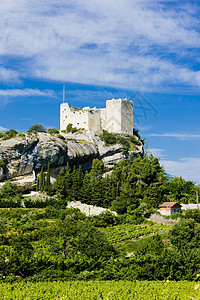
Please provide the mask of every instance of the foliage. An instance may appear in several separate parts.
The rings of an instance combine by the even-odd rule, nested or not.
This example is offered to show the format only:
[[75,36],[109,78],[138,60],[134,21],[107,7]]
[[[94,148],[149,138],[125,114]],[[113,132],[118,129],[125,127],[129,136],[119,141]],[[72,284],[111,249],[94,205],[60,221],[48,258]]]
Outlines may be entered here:
[[27,132],[30,133],[42,132],[46,132],[46,128],[42,125],[40,124],[37,124],[33,125],[29,128]]
[[9,129],[11,130],[4,132],[6,133],[1,133],[0,137],[4,140],[6,140],[16,137],[18,133],[15,129]]
[[114,134],[107,131],[108,130],[103,130],[103,131],[100,135],[100,139],[104,141],[107,146],[110,145],[116,144],[117,143],[117,139],[115,135]]
[[59,134],[59,131],[55,128],[49,128],[47,131],[47,133],[52,134],[50,135]]
[[109,242],[113,243],[117,243],[128,240],[132,239],[136,239],[140,237],[141,236],[145,236],[149,234],[159,232],[157,231],[162,230],[164,226],[162,224],[146,225],[140,225],[126,224],[122,224],[120,225],[115,226],[104,228],[106,229],[101,229],[104,233],[106,236]]
[[4,159],[0,159],[0,168],[6,169],[5,168],[5,163]]
[[193,219],[195,222],[200,223],[200,210],[198,209],[188,209],[187,211],[186,209],[184,216],[183,214],[183,218],[188,219]]
[[[47,299],[51,300],[56,299],[105,299],[112,300],[116,299],[121,300],[130,300],[134,299],[141,300],[150,300],[154,299],[161,300],[165,299],[170,300],[179,299],[183,300],[194,299],[199,299],[199,285],[194,282],[183,281],[179,282],[171,281],[129,281],[125,280],[113,281],[93,281],[59,281],[31,282],[27,282],[5,283],[1,284],[1,294],[7,297],[7,299],[16,299],[20,300],[25,299],[29,300],[34,299]],[[82,278],[87,280],[87,276],[90,276],[91,272],[82,272]],[[52,273],[56,272],[55,269]]]
[[73,126],[71,123],[69,123],[66,128],[67,129],[62,131],[65,133],[66,132],[67,133],[72,132],[70,133],[74,133],[81,130],[80,128],[74,127]]
[[186,181],[181,177],[174,177],[174,178],[169,180],[166,185],[166,187],[168,191],[168,197],[169,201],[176,201],[180,203],[195,203],[196,199],[196,190],[192,181]]
[[200,224],[196,223],[193,219],[183,219],[177,223],[173,226],[169,233],[169,238],[171,242],[176,248],[180,250],[181,249],[190,248],[190,249],[194,248],[198,248],[200,244]]
[[[175,247],[171,247],[170,243],[163,244],[162,238],[158,233],[164,229],[166,231],[165,225],[149,223],[142,225],[123,224],[115,226],[114,222],[119,221],[108,215],[99,217],[99,221],[103,218],[109,225],[103,228],[101,223],[95,223],[96,217],[86,217],[76,209],[61,209],[50,206],[44,209],[8,209],[0,210],[0,272],[2,281],[11,281],[26,278],[30,281],[53,280],[76,280],[92,279],[135,280],[191,280],[198,279],[197,275],[200,267],[200,252],[198,243],[195,248],[187,248],[184,246],[179,250]],[[125,258],[126,253],[117,252],[110,242],[120,243],[121,247],[125,241],[131,241],[131,239],[138,239],[141,235],[143,238],[136,241],[142,241],[140,246],[132,250],[134,253],[133,257]],[[145,239],[145,235],[153,235]],[[96,228],[100,225],[100,229]]]
[[19,188],[16,183],[14,183],[10,181],[6,181],[3,185],[0,192],[0,198],[9,198],[14,197],[18,195],[20,193]]

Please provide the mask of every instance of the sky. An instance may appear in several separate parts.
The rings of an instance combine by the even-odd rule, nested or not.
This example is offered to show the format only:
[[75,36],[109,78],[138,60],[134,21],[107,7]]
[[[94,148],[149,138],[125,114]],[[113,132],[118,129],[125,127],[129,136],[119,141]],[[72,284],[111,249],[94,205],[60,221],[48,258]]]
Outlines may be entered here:
[[181,176],[187,180],[200,181],[200,54],[200,1],[116,0],[89,0],[85,1],[77,0],[31,0],[0,0],[0,131],[14,128],[20,132],[26,131],[34,124],[42,124],[47,128],[55,127],[59,129],[59,106],[62,101],[62,87],[66,87],[66,101],[71,105],[79,107],[87,106],[100,108],[105,106],[106,100],[114,98],[127,98],[133,100],[134,106],[134,126],[146,140],[150,151],[159,158],[167,173],[176,176]]

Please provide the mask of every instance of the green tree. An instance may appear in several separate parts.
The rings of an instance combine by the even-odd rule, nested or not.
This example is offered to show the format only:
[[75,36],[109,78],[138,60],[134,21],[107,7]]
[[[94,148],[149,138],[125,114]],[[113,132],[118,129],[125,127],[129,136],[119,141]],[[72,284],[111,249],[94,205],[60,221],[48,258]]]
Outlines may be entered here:
[[47,172],[46,176],[45,189],[47,192],[50,192],[51,188],[50,175],[50,165],[48,162]]
[[60,170],[55,183],[55,188],[56,194],[59,199],[61,199],[61,200],[66,198],[66,188],[65,175],[65,171],[66,170],[62,169]]
[[11,181],[6,181],[3,185],[1,189],[1,197],[6,198],[16,197],[19,193],[20,195],[20,190],[16,183],[12,183]]
[[47,130],[47,134],[48,133],[52,135],[55,134],[59,134],[59,131],[55,128],[50,128]]
[[46,128],[42,125],[40,124],[37,124],[33,125],[29,128],[27,132],[29,133],[38,132],[46,132]]
[[115,135],[114,134],[109,132],[106,130],[104,130],[103,133],[100,134],[100,139],[104,141],[106,145],[110,145],[115,144],[117,143],[117,139]]
[[195,248],[199,248],[200,244],[200,225],[197,223],[192,219],[184,219],[175,224],[169,232],[169,238],[172,244],[180,250],[182,249]]
[[45,188],[45,181],[44,168],[42,167],[39,177],[39,191],[43,192]]

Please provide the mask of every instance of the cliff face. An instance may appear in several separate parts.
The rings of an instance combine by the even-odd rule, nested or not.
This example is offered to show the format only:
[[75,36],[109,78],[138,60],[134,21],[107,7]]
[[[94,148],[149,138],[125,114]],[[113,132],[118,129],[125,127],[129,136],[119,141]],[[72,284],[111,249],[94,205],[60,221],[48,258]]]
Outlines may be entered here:
[[[47,133],[40,133],[22,136],[3,141],[0,141],[0,160],[4,161],[6,167],[0,167],[0,181],[8,179],[16,181],[21,185],[29,185],[29,187],[33,186],[35,182],[35,176],[42,168],[46,169],[49,163],[50,165],[52,179],[57,174],[60,168],[65,167],[68,161],[70,165],[77,165],[81,164],[84,169],[90,169],[93,158],[100,158],[104,163],[105,167],[111,168],[114,162],[119,162],[124,158],[124,154],[121,152],[122,146],[118,144],[110,146],[105,146],[103,141],[101,141],[99,137],[87,131],[84,131],[80,133],[71,133],[59,135],[51,135]],[[136,146],[134,153],[142,153],[142,147]]]

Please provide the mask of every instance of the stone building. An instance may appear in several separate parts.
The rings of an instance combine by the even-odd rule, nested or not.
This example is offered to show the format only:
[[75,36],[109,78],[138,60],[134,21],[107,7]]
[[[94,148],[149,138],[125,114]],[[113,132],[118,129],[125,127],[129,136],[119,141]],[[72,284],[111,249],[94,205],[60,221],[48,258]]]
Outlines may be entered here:
[[180,211],[182,206],[177,202],[164,202],[164,203],[160,205],[160,211],[161,215],[165,215],[167,216],[171,215],[175,212],[179,212]]
[[71,106],[67,103],[62,103],[60,107],[60,131],[65,130],[68,124],[71,123],[73,127],[82,128],[88,130],[92,130],[95,134],[99,134],[102,130],[107,130],[114,133],[126,133],[131,135],[133,132],[133,102],[126,99],[113,99],[106,101],[106,108],[97,109],[96,107],[92,108],[88,107],[78,108]]

